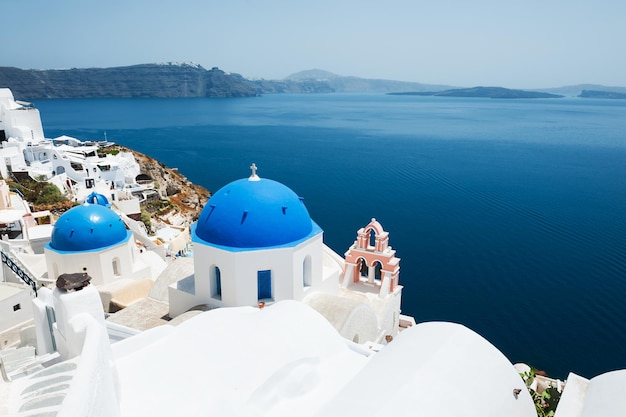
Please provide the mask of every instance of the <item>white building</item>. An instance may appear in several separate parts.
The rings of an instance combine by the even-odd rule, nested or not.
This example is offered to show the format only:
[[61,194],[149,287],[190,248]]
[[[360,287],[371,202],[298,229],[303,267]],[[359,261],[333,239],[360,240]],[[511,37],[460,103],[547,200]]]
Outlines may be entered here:
[[[253,164],[251,177],[231,182],[213,194],[192,230],[194,249],[194,275],[171,285],[169,293],[170,316],[175,317],[198,305],[208,305],[212,307],[230,307],[268,305],[283,300],[301,300],[311,305],[326,317],[344,337],[362,343],[367,341],[383,342],[386,336],[394,336],[399,329],[401,288],[398,284],[398,260],[387,246],[387,237],[379,223],[366,227],[367,237],[375,227],[379,234],[380,246],[362,246],[359,261],[368,258],[371,274],[361,282],[353,268],[344,267],[344,260],[323,244],[323,231],[311,218],[301,197],[280,182],[259,177]],[[386,257],[394,265],[393,278],[385,272],[383,279],[375,279],[375,259],[384,262]],[[341,278],[350,273],[350,278]]]
[[51,155],[49,146],[42,146],[45,142],[44,134],[39,111],[29,103],[16,101],[10,89],[6,88],[0,88],[0,175],[6,179],[12,167],[25,167],[26,154],[34,160],[49,159]]
[[[87,143],[71,137],[62,136],[52,140],[45,138],[39,111],[30,103],[15,100],[11,90],[7,88],[0,88],[0,175],[4,178],[8,178],[12,172],[27,172],[32,178],[42,178],[56,185],[63,193],[81,203],[89,193],[95,190],[113,200],[130,200],[132,192],[142,193],[148,190],[136,184],[135,179],[140,173],[140,169],[131,152],[120,152],[116,155],[108,154],[104,156],[98,155],[99,146],[94,143]],[[128,203],[122,203],[119,207],[127,213],[136,213],[134,209],[139,206],[126,207]]]
[[137,244],[133,234],[126,226],[119,215],[107,207],[97,204],[86,204],[72,208],[62,215],[55,224],[50,241],[45,247],[45,258],[49,277],[55,280],[62,274],[87,273],[92,279],[92,283],[97,286],[101,294],[105,311],[109,311],[111,301],[119,301],[122,307],[128,302],[147,295],[154,281],[166,265],[159,255]]

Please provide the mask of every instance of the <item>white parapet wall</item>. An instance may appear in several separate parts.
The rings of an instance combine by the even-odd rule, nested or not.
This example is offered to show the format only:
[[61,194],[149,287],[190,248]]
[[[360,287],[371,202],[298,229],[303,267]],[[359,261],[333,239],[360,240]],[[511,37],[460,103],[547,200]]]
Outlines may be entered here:
[[75,374],[73,378],[68,392],[62,404],[58,417],[117,417],[121,415],[119,399],[120,389],[116,370],[113,363],[113,359],[106,328],[88,313],[81,313],[71,318],[69,323],[72,333],[76,336],[75,340],[82,339],[82,349]]

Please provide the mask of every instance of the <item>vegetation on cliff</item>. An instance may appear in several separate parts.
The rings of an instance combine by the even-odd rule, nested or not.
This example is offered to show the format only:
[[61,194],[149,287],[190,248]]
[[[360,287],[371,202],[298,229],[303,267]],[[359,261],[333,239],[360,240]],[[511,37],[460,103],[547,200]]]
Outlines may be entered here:
[[166,221],[173,216],[178,216],[189,224],[197,220],[203,207],[209,199],[210,193],[207,189],[190,181],[175,168],[169,168],[160,162],[148,156],[130,149],[123,149],[132,152],[139,165],[142,175],[150,178],[154,183],[154,187],[158,192],[158,198],[147,202],[142,206],[143,217],[155,222]]
[[33,207],[35,211],[49,210],[56,214],[61,213],[73,207],[75,203],[66,198],[55,185],[44,181],[40,181],[27,177],[13,177],[6,180],[8,187],[13,190],[18,190]]

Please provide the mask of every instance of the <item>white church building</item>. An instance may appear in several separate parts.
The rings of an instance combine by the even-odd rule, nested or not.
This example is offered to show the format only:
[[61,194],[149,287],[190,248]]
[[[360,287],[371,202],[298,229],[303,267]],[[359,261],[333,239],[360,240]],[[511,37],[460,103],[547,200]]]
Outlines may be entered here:
[[[400,322],[401,288],[398,284],[399,260],[388,244],[388,236],[376,220],[361,231],[357,242],[347,253],[349,261],[345,261],[323,243],[323,231],[311,218],[302,199],[293,191],[279,182],[259,177],[253,163],[251,176],[230,183],[214,193],[192,228],[194,251],[194,275],[170,285],[169,292],[170,317],[175,317],[198,305],[217,307],[264,306],[283,300],[303,301],[320,311],[348,340],[380,342],[397,333]],[[361,270],[366,271],[365,277],[360,275]]]
[[91,283],[97,287],[101,295],[104,310],[108,312],[112,300],[116,298],[122,305],[128,300],[134,300],[147,294],[158,276],[167,265],[160,256],[138,244],[132,231],[128,229],[121,217],[107,206],[107,200],[101,201],[96,199],[94,204],[85,204],[72,208],[62,215],[55,223],[49,243],[44,247],[44,251],[48,277],[55,280],[62,274],[86,273],[91,277]]

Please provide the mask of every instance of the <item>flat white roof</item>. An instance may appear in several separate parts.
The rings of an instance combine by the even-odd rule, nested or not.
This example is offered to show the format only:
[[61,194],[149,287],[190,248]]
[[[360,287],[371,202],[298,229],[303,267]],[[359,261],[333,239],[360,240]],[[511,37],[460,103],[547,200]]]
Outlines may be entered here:
[[4,300],[17,294],[24,291],[28,292],[32,289],[25,285],[14,283],[4,282],[0,282],[0,301]]

